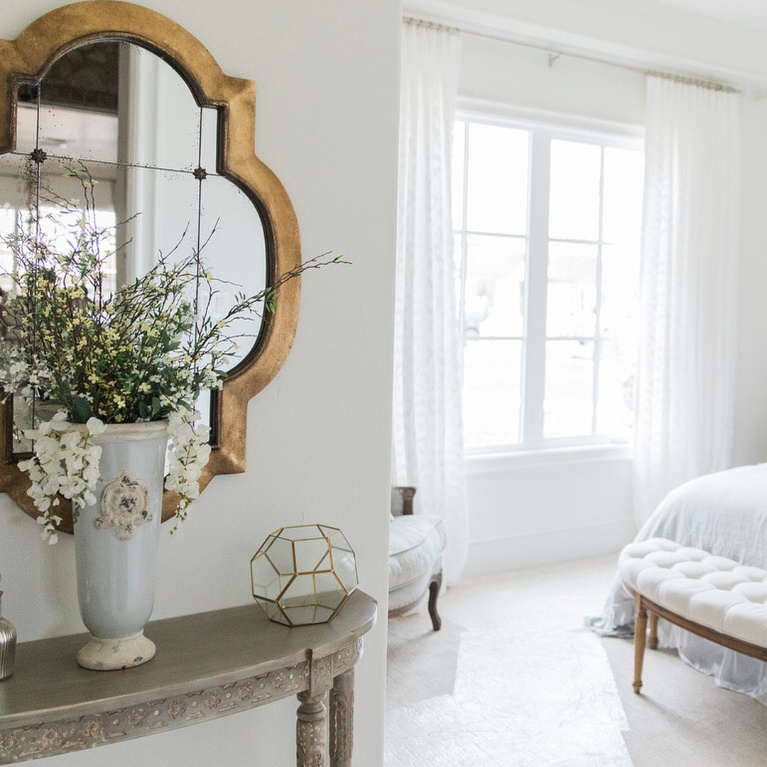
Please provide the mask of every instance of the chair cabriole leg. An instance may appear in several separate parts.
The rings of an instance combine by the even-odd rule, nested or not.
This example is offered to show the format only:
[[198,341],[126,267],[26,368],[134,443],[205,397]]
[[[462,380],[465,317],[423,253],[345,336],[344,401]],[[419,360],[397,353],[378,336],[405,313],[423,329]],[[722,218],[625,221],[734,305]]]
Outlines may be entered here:
[[442,580],[442,571],[433,576],[429,585],[429,594],[428,609],[434,631],[439,631],[441,627],[442,622],[437,610],[437,600],[441,586]]

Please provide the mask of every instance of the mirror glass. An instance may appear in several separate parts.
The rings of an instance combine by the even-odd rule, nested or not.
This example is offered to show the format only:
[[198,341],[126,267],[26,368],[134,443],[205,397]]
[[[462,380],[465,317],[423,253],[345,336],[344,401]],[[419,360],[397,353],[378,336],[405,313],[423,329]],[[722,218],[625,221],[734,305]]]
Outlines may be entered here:
[[[30,210],[37,210],[39,217],[54,209],[56,197],[68,200],[82,195],[81,183],[66,172],[75,163],[82,163],[96,182],[94,198],[100,224],[115,228],[109,290],[115,290],[147,270],[159,253],[178,252],[182,257],[201,247],[205,265],[216,278],[212,314],[223,316],[235,300],[235,293],[255,294],[265,287],[266,248],[263,224],[251,199],[229,179],[217,172],[219,109],[199,106],[183,78],[167,63],[147,49],[126,42],[100,41],[78,46],[57,60],[40,82],[21,81],[17,92],[16,151],[0,156],[0,231],[6,236],[22,225]],[[258,315],[232,326],[233,333],[240,336],[239,351],[226,366],[231,371],[252,349],[261,324]],[[31,425],[34,416],[14,397],[14,454],[29,451],[29,445],[20,435],[20,430]],[[12,252],[0,244],[0,269],[7,273],[14,269]],[[208,418],[210,396],[203,393],[198,404],[204,418]],[[34,151],[39,160],[44,151],[44,162],[29,160]]]

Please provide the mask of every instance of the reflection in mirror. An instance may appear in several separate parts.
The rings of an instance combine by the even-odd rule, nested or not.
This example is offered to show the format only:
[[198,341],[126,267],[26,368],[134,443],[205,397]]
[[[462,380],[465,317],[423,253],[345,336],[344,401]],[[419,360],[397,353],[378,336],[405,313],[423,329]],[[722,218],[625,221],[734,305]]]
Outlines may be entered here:
[[[0,226],[4,236],[23,225],[31,210],[37,210],[42,226],[54,226],[46,216],[55,208],[55,198],[69,200],[82,196],[81,183],[66,172],[79,160],[96,181],[95,204],[100,227],[112,228],[114,257],[106,290],[113,291],[146,271],[158,254],[178,250],[179,259],[202,247],[203,259],[217,279],[212,314],[223,316],[235,300],[235,293],[255,294],[265,286],[266,251],[263,227],[254,203],[233,182],[217,173],[218,109],[199,107],[187,84],[170,65],[146,49],[124,42],[100,41],[74,48],[56,61],[39,83],[22,82],[18,88],[16,152],[0,156]],[[243,336],[239,354],[228,363],[227,370],[234,368],[251,350],[261,325],[257,316],[234,324],[233,333]],[[20,435],[23,428],[31,426],[33,415],[17,397],[13,399],[14,453],[25,453],[30,446]],[[14,269],[12,252],[0,245],[0,267],[6,274]],[[202,393],[198,406],[207,418],[209,394]],[[44,152],[44,162],[34,163],[28,159],[35,150],[39,160]],[[35,410],[35,421],[47,416]],[[6,279],[0,288],[11,289]]]

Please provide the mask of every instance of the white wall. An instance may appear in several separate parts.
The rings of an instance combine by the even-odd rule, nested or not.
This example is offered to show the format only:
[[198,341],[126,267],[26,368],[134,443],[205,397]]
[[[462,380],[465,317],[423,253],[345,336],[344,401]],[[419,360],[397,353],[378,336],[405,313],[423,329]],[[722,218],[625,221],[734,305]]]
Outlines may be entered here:
[[[226,73],[258,81],[256,153],[280,176],[296,207],[306,257],[329,249],[346,253],[355,264],[314,273],[304,278],[301,320],[292,353],[280,375],[249,405],[247,473],[215,478],[195,507],[181,536],[162,540],[159,589],[154,618],[250,603],[248,561],[268,533],[283,524],[321,521],[341,527],[357,551],[362,588],[379,600],[384,615],[386,605],[392,328],[400,10],[396,0],[303,0],[284,4],[257,0],[151,0],[145,3],[183,25],[207,46]],[[294,701],[289,701],[175,732],[40,761],[40,765],[189,766],[217,764],[280,767],[294,764]],[[4,497],[0,498],[0,571],[3,577],[3,612],[17,627],[21,640],[81,631],[76,601],[71,539],[49,548],[38,538],[38,526]],[[374,767],[382,762],[385,637],[384,617],[367,639],[357,675],[356,742],[357,764]],[[50,0],[4,4],[0,36],[12,39],[39,14],[64,3]]]
[[767,217],[767,188],[764,183],[767,175],[767,99],[747,96],[742,101],[741,121],[742,175],[739,277],[738,324],[737,399],[735,419],[734,464],[739,465],[767,461],[767,346]]
[[[463,35],[460,95],[641,127],[644,119],[644,67],[668,68],[692,75],[718,77],[744,87],[742,123],[743,172],[740,268],[738,393],[734,464],[767,461],[767,398],[763,383],[767,374],[767,303],[763,298],[767,281],[767,197],[763,181],[767,172],[767,152],[764,140],[767,121],[767,35],[639,0],[585,0],[576,4],[564,0],[406,0],[406,11],[480,33],[526,41],[556,50],[575,51],[636,66],[639,72],[562,55],[550,64],[549,53],[472,35]],[[630,455],[625,451],[584,450],[579,454],[467,460],[471,547],[465,575],[471,576],[616,550],[632,536]]]

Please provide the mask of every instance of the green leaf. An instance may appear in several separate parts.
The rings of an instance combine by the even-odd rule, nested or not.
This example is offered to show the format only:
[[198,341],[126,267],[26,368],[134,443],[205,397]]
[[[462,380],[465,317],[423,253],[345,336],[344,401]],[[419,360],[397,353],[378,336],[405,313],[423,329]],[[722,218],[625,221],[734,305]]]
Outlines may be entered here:
[[80,396],[76,396],[73,401],[74,413],[77,422],[82,423],[86,423],[93,415],[90,403],[84,398]]

